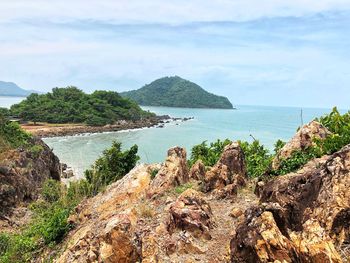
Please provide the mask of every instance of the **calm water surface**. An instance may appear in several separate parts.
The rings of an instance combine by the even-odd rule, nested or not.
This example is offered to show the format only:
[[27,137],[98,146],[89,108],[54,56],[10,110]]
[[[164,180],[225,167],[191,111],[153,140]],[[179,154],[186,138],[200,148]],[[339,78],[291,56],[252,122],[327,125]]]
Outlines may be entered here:
[[[157,107],[143,107],[144,109],[149,110],[158,114],[167,114],[173,117],[186,117],[193,116],[195,119],[186,122],[172,123],[165,126],[165,128],[152,128],[137,130],[98,134],[83,135],[57,138],[48,138],[44,140],[54,151],[61,160],[73,168],[77,174],[82,175],[84,170],[88,168],[101,154],[103,150],[111,146],[112,140],[117,140],[122,142],[124,148],[129,147],[136,143],[139,147],[139,154],[142,162],[150,163],[155,162],[161,162],[165,159],[167,150],[171,147],[178,145],[184,147],[189,151],[193,145],[200,143],[205,140],[211,141],[228,138],[234,140],[238,139],[252,141],[250,134],[272,149],[274,143],[277,139],[288,140],[295,132],[297,128],[301,123],[300,108],[274,107],[250,106],[239,106],[237,110],[196,109],[192,109]],[[313,109],[303,109],[303,119],[304,123],[309,121],[330,111],[330,109]]]
[[25,97],[12,97],[0,96],[0,107],[10,108],[11,105],[18,103],[25,99]]

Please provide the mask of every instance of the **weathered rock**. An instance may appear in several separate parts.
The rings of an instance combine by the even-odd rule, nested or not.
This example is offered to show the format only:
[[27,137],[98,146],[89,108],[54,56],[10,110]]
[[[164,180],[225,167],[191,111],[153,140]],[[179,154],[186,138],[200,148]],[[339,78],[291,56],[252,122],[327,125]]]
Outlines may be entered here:
[[212,226],[212,222],[211,218],[212,214],[211,209],[209,205],[205,200],[203,194],[192,189],[188,189],[180,195],[176,202],[171,205],[169,210],[170,214],[170,220],[168,228],[171,231],[177,228],[190,231],[200,233],[198,234],[207,233]]
[[138,262],[141,253],[138,242],[137,229],[137,214],[134,208],[135,204],[145,197],[151,180],[151,176],[149,171],[149,167],[145,165],[140,165],[132,170],[129,174],[107,188],[106,191],[84,202],[76,208],[76,215],[69,218],[69,221],[75,225],[76,229],[68,238],[65,251],[58,260],[58,262],[91,262],[88,258],[92,255],[91,251],[95,254],[98,262]]
[[154,179],[153,179],[148,193],[150,197],[160,194],[166,191],[175,186],[177,186],[185,183],[189,180],[187,163],[186,156],[186,150],[179,147],[175,147],[168,150],[168,156],[164,164]]
[[205,190],[209,192],[209,191],[216,190],[218,195],[222,197],[233,195],[237,192],[237,188],[244,185],[247,177],[246,167],[244,158],[244,154],[241,148],[238,143],[234,142],[226,146],[223,152],[221,157],[215,166],[209,171],[205,175]]
[[323,125],[316,121],[312,121],[308,124],[303,126],[295,135],[278,153],[274,159],[272,164],[272,168],[276,171],[279,167],[281,160],[287,159],[291,156],[294,151],[300,150],[304,150],[313,145],[313,139],[324,139],[331,133]]
[[237,207],[233,209],[232,209],[230,213],[230,216],[234,218],[237,218],[241,216],[242,214],[243,216],[244,211],[241,209]]
[[[261,204],[259,208],[251,209],[246,212],[245,220],[238,229],[231,243],[231,250],[232,262],[267,262],[284,258],[288,262],[313,262],[342,262],[339,253],[339,248],[350,241],[350,230],[349,226],[350,214],[350,192],[348,188],[350,184],[350,144],[338,152],[327,158],[327,160],[320,159],[318,165],[303,168],[301,172],[281,176],[266,183],[261,192]],[[278,233],[279,238],[266,239],[262,234],[265,225],[270,225],[270,232]],[[270,247],[276,248],[276,243],[280,243],[282,237],[284,246],[277,245],[278,255],[284,254],[277,257],[276,250],[270,251]],[[269,213],[268,221],[265,213]]]
[[57,180],[60,180],[60,163],[58,158],[54,155],[49,147],[42,141],[37,139],[33,139],[33,143],[41,152],[36,153],[23,149],[11,150],[5,153],[0,161],[0,212],[1,214],[9,212],[8,210],[23,202],[29,202],[34,200],[38,197],[38,192],[44,181],[50,178]]
[[193,166],[191,168],[189,174],[189,178],[192,179],[202,181],[204,179],[206,171],[205,165],[203,164],[202,160],[197,160]]

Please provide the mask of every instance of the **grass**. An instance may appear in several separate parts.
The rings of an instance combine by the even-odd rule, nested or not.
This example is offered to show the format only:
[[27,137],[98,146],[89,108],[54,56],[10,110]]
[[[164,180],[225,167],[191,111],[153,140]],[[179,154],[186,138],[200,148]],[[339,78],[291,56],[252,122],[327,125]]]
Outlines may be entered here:
[[175,187],[174,191],[175,191],[176,194],[182,194],[184,192],[188,189],[192,189],[193,188],[193,184],[191,183],[185,183],[185,184]]
[[145,204],[141,204],[137,207],[137,211],[138,215],[139,215],[143,218],[153,218],[155,216],[155,212],[149,205]]

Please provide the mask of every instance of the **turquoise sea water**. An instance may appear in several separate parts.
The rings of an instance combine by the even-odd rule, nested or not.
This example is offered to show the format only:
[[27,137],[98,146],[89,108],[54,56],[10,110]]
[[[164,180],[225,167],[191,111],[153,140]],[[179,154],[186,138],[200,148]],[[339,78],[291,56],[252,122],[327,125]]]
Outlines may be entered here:
[[[238,106],[238,110],[200,109],[193,109],[158,107],[142,107],[146,109],[161,115],[167,114],[173,117],[194,117],[194,119],[186,122],[177,122],[168,124],[163,128],[151,128],[136,130],[97,134],[91,134],[54,138],[45,138],[44,140],[54,151],[61,161],[71,166],[78,175],[82,176],[85,169],[89,168],[94,161],[101,155],[102,151],[110,146],[113,140],[121,141],[124,148],[137,144],[139,148],[140,161],[150,163],[161,162],[165,159],[167,150],[171,147],[178,145],[186,148],[189,154],[191,147],[205,140],[212,141],[219,139],[245,140],[252,141],[252,136],[260,141],[271,149],[276,139],[288,140],[302,123],[300,108],[284,107],[244,106]],[[332,109],[323,109],[303,108],[303,124],[328,112]],[[9,107],[13,104],[20,102],[24,98],[16,97],[0,97],[0,107]]]
[[[274,142],[278,139],[287,140],[294,134],[296,130],[301,124],[301,108],[274,107],[252,106],[239,106],[237,110],[196,109],[192,109],[157,107],[143,107],[158,114],[167,114],[173,117],[189,117],[193,115],[194,119],[186,122],[172,123],[165,126],[165,128],[152,128],[137,130],[98,134],[94,134],[54,138],[47,138],[43,140],[51,147],[61,160],[73,168],[77,174],[81,176],[84,170],[90,166],[101,154],[103,150],[109,147],[114,139],[123,142],[124,148],[129,147],[134,144],[139,145],[139,154],[141,158],[141,162],[151,163],[164,161],[167,150],[171,147],[178,145],[187,148],[188,154],[193,145],[200,143],[205,140],[211,141],[228,138],[234,140],[238,139],[252,141],[251,135],[272,149]],[[314,109],[308,108],[303,110],[303,123],[308,122],[314,118],[329,112],[331,109]]]

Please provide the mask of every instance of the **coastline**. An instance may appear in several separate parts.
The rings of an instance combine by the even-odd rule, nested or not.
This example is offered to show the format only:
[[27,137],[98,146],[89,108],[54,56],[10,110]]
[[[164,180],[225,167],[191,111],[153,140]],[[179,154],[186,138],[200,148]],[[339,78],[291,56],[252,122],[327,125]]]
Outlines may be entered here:
[[173,118],[167,115],[162,116],[158,116],[145,119],[141,120],[131,121],[127,121],[123,120],[118,122],[117,124],[113,124],[104,126],[90,126],[83,124],[39,124],[35,125],[31,124],[22,124],[21,127],[26,131],[37,137],[44,138],[70,136],[95,133],[112,132],[127,130],[131,130],[145,128],[156,127],[163,128],[165,123],[169,123],[172,121],[186,121],[193,118]]

